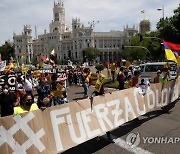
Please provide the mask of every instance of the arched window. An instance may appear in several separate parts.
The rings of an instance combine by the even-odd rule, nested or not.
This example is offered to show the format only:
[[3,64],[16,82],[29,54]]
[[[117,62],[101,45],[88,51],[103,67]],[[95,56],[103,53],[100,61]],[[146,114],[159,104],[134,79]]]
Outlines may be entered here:
[[56,26],[53,31],[53,32],[58,31],[58,28]]

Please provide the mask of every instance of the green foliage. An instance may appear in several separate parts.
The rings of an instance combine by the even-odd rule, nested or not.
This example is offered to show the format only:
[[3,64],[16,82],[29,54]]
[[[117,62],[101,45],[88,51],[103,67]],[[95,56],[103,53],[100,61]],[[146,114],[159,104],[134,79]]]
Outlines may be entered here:
[[128,47],[121,51],[120,53],[122,58],[132,62],[134,60],[139,60],[143,61],[146,60],[151,61],[164,60],[164,50],[161,45],[161,41],[159,37],[160,33],[158,32],[152,32],[143,36],[143,38],[140,43],[140,36],[138,35],[131,37],[130,42],[130,44],[125,43],[127,44],[124,46],[133,46],[132,48]]
[[120,51],[121,58],[124,59],[125,59],[132,62],[134,60],[144,60],[146,59],[147,51],[146,49],[141,48],[141,46],[144,47],[145,43],[143,45],[143,41],[142,44],[139,39],[139,36],[138,35],[136,36],[131,37],[130,42],[130,44],[126,43],[125,46],[134,46],[132,47],[125,47],[124,50]]
[[85,49],[85,55],[88,59],[89,61],[93,61],[94,60],[98,57],[100,56],[100,50],[96,48],[90,47],[89,47]]
[[102,64],[96,64],[95,68],[99,71],[100,71],[104,70],[105,66]]
[[3,60],[9,60],[12,55],[14,58],[13,53],[14,55],[14,50],[12,45],[10,43],[6,42],[5,43],[5,44],[1,46],[0,47],[0,52]]
[[174,15],[171,17],[167,18],[167,16],[163,21],[163,18],[159,19],[161,20],[157,23],[157,28],[160,32],[160,37],[163,38],[168,41],[176,43],[180,43],[180,4],[179,4],[178,8],[174,10]]

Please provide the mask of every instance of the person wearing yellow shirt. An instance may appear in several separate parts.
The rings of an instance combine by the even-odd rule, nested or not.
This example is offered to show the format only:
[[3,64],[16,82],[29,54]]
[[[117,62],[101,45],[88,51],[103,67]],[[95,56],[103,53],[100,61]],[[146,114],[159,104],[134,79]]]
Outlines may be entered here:
[[90,78],[91,77],[90,73],[90,69],[89,68],[85,68],[84,71],[83,75],[82,73],[82,77],[84,92],[84,97],[87,98],[88,96],[88,90]]
[[21,100],[20,105],[21,106],[14,107],[14,115],[16,115],[27,112],[37,110],[39,109],[36,103],[34,103],[33,96],[32,95],[27,93],[27,94],[24,95]]

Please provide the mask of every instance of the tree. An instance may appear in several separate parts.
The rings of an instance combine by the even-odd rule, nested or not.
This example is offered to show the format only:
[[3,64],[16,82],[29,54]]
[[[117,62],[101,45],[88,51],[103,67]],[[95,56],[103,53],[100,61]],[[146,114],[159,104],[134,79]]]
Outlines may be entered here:
[[98,71],[103,71],[105,67],[103,64],[96,64],[95,67]]
[[98,57],[100,56],[100,50],[96,48],[92,47],[89,47],[84,50],[85,54],[85,55],[88,59],[89,61],[93,61],[94,60]]
[[163,38],[168,41],[180,44],[180,3],[178,7],[178,8],[174,10],[174,15],[171,17],[167,18],[167,16],[163,21],[162,17],[160,20],[157,24],[157,29],[158,29],[160,33],[160,37]]
[[3,60],[9,60],[11,56],[14,57],[14,49],[12,45],[10,43],[6,42],[5,43],[5,44],[1,46],[0,45],[0,50],[1,56]]
[[140,47],[141,46],[143,47],[140,42],[139,37],[138,35],[136,36],[131,37],[130,42],[130,44],[126,43],[125,42],[124,49],[125,50],[120,51],[121,58],[124,59],[129,60],[127,61],[140,60],[144,60],[146,59],[147,51],[147,50]]
[[165,59],[164,54],[164,48],[162,48],[161,41],[160,37],[159,39],[160,34],[157,30],[156,32],[151,32],[146,34],[140,38],[140,36],[138,35],[131,37],[129,45],[127,42],[125,45],[126,46],[133,46],[132,48],[130,47],[125,48],[124,50],[120,52],[122,58],[128,60],[128,61],[137,60],[142,60],[140,61],[147,60],[154,61],[163,60]]

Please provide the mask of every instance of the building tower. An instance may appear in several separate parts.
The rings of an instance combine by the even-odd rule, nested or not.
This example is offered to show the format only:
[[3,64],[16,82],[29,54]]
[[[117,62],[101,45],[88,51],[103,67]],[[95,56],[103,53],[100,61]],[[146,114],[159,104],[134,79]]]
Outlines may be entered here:
[[56,32],[63,33],[65,30],[66,25],[65,22],[65,10],[63,2],[60,1],[56,2],[58,3],[54,2],[53,14],[53,18],[52,23],[50,23],[49,27],[50,33]]
[[76,31],[76,30],[81,28],[81,25],[80,18],[74,18],[76,19],[72,19],[72,30],[75,31]]
[[150,21],[148,20],[142,20],[140,23],[140,27],[139,25],[140,29],[140,33],[142,34],[146,34],[145,33],[150,31]]

